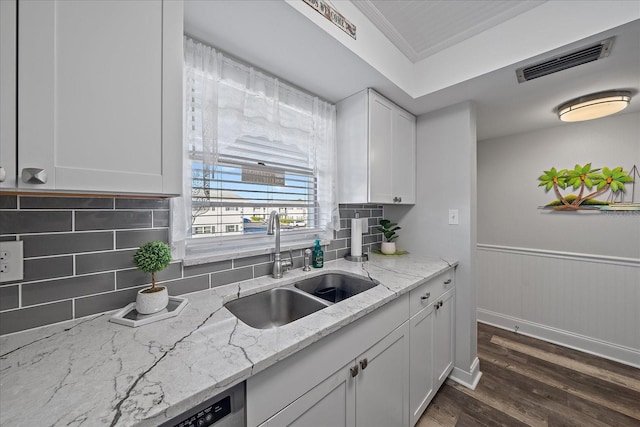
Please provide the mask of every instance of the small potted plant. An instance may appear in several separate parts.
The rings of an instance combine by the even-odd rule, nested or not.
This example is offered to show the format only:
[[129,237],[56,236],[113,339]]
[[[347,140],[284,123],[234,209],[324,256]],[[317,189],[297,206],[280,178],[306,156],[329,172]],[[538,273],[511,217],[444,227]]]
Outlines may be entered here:
[[379,222],[380,226],[376,228],[383,233],[385,240],[381,245],[381,253],[389,255],[396,253],[396,244],[394,240],[398,237],[395,231],[402,229],[396,223],[392,223],[389,219],[381,219]]
[[139,270],[151,274],[152,286],[138,292],[136,300],[136,310],[141,314],[152,314],[162,310],[168,305],[168,292],[166,287],[162,286],[156,286],[155,274],[165,269],[172,260],[169,246],[165,243],[158,241],[152,241],[141,246],[133,256],[134,263]]

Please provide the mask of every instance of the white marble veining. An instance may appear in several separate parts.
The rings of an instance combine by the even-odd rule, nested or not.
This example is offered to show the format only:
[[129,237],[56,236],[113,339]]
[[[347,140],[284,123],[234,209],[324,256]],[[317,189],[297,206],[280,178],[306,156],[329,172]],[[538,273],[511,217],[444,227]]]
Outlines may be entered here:
[[[287,273],[283,279],[263,277],[186,295],[190,302],[179,316],[137,328],[131,328],[109,322],[109,313],[0,337],[0,425],[77,426],[81,425],[140,426],[158,425],[273,364],[374,310],[455,264],[451,261],[413,256],[389,257],[373,255],[372,261],[356,264],[343,260],[326,263],[324,269],[306,273],[299,269]],[[254,329],[239,321],[222,304],[233,299],[291,283],[300,278],[324,273],[330,271],[346,271],[374,279],[383,284],[284,326],[265,330]]]

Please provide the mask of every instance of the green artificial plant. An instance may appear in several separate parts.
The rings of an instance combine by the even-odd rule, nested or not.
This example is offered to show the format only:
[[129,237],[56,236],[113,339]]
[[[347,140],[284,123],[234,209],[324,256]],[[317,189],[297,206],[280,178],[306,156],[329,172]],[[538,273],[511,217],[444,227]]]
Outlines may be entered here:
[[151,273],[152,285],[148,292],[155,292],[159,290],[156,286],[155,273],[162,271],[168,266],[172,259],[170,248],[167,244],[159,241],[152,241],[144,244],[137,250],[133,257],[134,263],[138,269],[146,273]]
[[397,238],[396,231],[402,229],[396,223],[392,223],[389,219],[381,219],[379,222],[380,226],[376,228],[384,234],[386,242],[393,242]]

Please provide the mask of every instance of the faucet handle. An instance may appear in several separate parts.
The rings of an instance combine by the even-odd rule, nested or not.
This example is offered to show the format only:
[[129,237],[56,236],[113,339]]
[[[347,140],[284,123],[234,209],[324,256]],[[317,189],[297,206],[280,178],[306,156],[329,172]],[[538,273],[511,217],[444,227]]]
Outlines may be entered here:
[[289,250],[289,259],[283,259],[281,262],[281,264],[283,271],[289,270],[293,268],[293,263],[292,252],[293,251]]

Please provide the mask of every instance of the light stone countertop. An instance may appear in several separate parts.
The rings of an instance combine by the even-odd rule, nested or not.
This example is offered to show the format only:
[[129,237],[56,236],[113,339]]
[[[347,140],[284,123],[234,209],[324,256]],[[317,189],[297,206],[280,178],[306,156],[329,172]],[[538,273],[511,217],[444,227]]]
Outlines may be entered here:
[[[136,328],[108,322],[112,312],[0,337],[0,426],[36,425],[41,426],[109,425],[114,426],[154,426],[166,421],[348,324],[414,288],[456,264],[456,261],[410,255],[388,257],[374,254],[370,262],[356,263],[343,260],[327,262],[324,269],[307,272],[298,269],[285,273],[284,279],[274,279],[269,276],[240,282],[186,295],[190,302],[178,316]],[[254,329],[239,321],[222,305],[230,300],[291,283],[303,277],[315,276],[330,271],[345,271],[374,279],[383,284],[284,326],[265,330]]]

